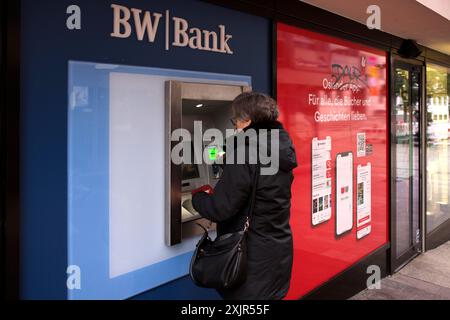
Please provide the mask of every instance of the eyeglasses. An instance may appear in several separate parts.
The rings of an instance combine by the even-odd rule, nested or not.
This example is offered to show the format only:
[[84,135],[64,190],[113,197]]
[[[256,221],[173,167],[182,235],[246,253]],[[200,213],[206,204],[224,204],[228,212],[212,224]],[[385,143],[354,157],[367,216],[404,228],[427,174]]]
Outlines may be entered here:
[[237,121],[235,118],[230,118],[230,121],[234,127],[235,125],[236,127]]

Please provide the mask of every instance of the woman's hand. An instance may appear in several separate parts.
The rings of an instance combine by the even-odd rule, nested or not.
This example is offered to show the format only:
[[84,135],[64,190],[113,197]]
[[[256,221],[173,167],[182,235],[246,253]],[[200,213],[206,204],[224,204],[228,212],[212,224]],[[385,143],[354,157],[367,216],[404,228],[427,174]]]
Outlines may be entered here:
[[209,185],[205,185],[201,187],[197,189],[196,189],[191,192],[191,193],[193,197],[196,193],[203,192],[204,192],[210,195],[214,193],[214,192],[213,188]]

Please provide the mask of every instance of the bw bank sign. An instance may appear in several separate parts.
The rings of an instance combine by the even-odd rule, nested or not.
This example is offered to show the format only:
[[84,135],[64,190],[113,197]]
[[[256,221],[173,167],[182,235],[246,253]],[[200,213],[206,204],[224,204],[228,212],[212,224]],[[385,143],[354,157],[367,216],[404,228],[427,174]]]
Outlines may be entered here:
[[[169,9],[162,13],[145,11],[120,5],[112,4],[111,7],[113,14],[113,30],[110,36],[114,38],[126,39],[131,37],[135,37],[140,41],[144,41],[152,43],[159,37],[165,36],[165,50],[170,50],[171,47],[188,47],[195,50],[208,51],[231,55],[233,52],[230,43],[232,36],[226,33],[226,27],[223,25],[218,25],[216,30],[204,30],[190,25],[188,20],[178,17],[171,17]],[[67,14],[71,15],[67,18],[67,28],[70,30],[81,29],[81,8],[75,5],[73,5],[67,8]]]

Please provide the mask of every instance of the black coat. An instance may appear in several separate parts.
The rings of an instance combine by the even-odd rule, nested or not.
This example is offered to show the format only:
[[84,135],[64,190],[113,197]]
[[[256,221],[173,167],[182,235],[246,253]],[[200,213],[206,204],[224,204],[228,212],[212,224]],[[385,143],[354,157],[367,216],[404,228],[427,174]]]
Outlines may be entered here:
[[[223,298],[240,300],[257,299],[282,299],[287,293],[290,282],[293,258],[293,243],[290,225],[291,187],[293,179],[292,171],[297,165],[295,152],[291,139],[278,121],[249,126],[258,132],[262,129],[279,129],[279,171],[273,175],[260,175],[258,180],[255,205],[248,235],[248,266],[246,283],[235,289],[219,291]],[[239,231],[243,229],[249,208],[253,179],[257,166],[249,163],[248,158],[245,164],[225,164],[223,176],[216,186],[212,196],[202,192],[195,194],[193,198],[193,206],[203,217],[217,223],[217,231],[218,235]],[[250,148],[248,142],[244,148]],[[270,151],[270,139],[268,145]],[[227,157],[231,152],[227,151]]]

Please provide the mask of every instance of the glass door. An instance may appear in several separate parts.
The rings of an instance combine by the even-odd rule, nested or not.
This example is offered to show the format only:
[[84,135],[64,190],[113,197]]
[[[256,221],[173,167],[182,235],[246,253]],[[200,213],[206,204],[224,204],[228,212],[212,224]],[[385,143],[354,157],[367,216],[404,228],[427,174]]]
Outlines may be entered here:
[[393,98],[391,116],[391,162],[391,184],[392,200],[391,204],[392,224],[391,234],[392,238],[391,258],[392,270],[396,271],[420,252],[421,244],[420,194],[421,190],[420,184],[421,180],[420,170],[421,166],[420,156],[421,148],[421,119],[420,114],[422,101],[421,94],[422,90],[421,71],[422,66],[418,66],[396,61],[393,70],[394,81],[392,94]]

